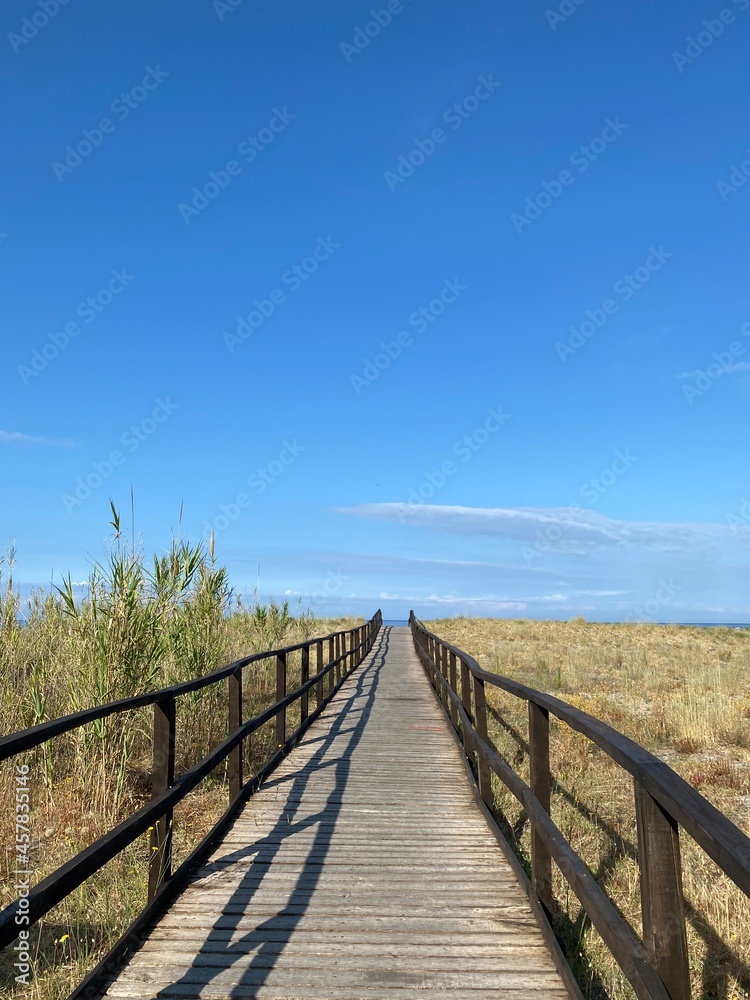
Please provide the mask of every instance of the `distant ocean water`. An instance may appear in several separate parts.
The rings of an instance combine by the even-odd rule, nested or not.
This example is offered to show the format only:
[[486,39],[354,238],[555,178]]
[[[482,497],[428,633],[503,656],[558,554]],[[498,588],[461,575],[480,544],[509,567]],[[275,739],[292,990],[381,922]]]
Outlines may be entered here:
[[683,624],[695,627],[715,628],[719,627],[726,628],[750,629],[750,623],[673,623],[676,624]]
[[[710,623],[684,622],[658,622],[652,624],[671,625],[680,625],[688,627],[717,628],[750,629],[750,623],[724,623],[720,622]],[[392,620],[384,619],[382,624],[393,626],[404,626],[408,625],[408,620]],[[607,622],[604,624],[623,624],[620,622]],[[591,623],[596,625],[596,622]]]

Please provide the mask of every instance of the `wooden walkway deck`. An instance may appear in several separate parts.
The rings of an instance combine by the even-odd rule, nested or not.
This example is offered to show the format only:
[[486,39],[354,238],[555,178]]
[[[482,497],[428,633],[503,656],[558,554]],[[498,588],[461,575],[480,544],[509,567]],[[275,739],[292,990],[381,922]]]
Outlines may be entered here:
[[422,997],[451,999],[562,1000],[570,995],[558,974],[526,896],[474,800],[459,751],[414,650],[408,628],[383,627],[372,651],[294,750],[239,815],[210,860],[195,876],[106,992],[106,997],[234,998],[348,1000]]

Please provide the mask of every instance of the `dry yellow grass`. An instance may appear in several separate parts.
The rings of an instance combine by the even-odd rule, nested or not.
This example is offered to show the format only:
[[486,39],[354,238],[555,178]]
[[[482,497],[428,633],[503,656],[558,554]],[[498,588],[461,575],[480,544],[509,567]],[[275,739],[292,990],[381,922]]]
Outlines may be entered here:
[[[457,618],[425,623],[430,630],[472,655],[485,668],[550,693],[603,720],[656,753],[744,830],[750,833],[750,631],[669,626],[520,621]],[[635,930],[640,933],[640,901],[632,779],[585,738],[553,720],[551,748],[554,781],[553,818]],[[694,998],[737,1000],[750,996],[750,902],[687,836],[683,835],[683,869]],[[561,906],[557,929],[575,959],[575,967],[586,996],[622,998],[633,996],[603,943],[587,922],[559,872],[555,871],[557,898]],[[491,736],[507,760],[528,782],[528,756],[523,747],[528,735],[526,704],[488,685]],[[516,801],[498,783],[495,800],[505,815],[519,855],[528,864],[529,826]]]
[[[152,709],[146,708],[58,737],[22,758],[30,766],[32,885],[39,881],[145,803],[150,795]],[[17,984],[9,953],[0,958],[0,996],[57,1000],[67,996],[117,939],[146,903],[149,839],[144,835],[47,915],[31,932],[33,972],[27,985]],[[38,634],[22,633],[19,644],[35,642],[38,646],[24,658],[17,647],[14,658],[6,648],[1,664],[6,698],[0,698],[0,728],[7,734],[32,722],[35,697],[44,705],[54,705],[53,718],[98,702],[91,692],[73,691],[68,681],[77,661],[89,652],[50,620],[50,649],[42,648]],[[253,651],[292,644],[307,638],[360,624],[360,619],[326,619],[297,618],[284,614],[276,622],[261,621],[262,616],[235,615],[220,622],[217,644],[225,663]],[[225,682],[177,700],[177,774],[184,772],[227,735],[227,691]],[[174,822],[174,865],[182,862],[226,809],[228,796],[225,768],[220,768],[177,807]],[[0,907],[15,899],[13,814],[15,760],[0,765],[0,800],[9,806],[0,812],[0,835],[5,848],[0,858]],[[264,660],[245,670],[243,716],[249,718],[275,701],[275,661]],[[272,753],[276,746],[272,722],[246,741],[245,774],[252,774]],[[288,689],[300,685],[300,654],[289,655]],[[26,660],[39,656],[58,666],[42,672],[29,669]],[[298,718],[293,707],[288,714],[290,732]]]

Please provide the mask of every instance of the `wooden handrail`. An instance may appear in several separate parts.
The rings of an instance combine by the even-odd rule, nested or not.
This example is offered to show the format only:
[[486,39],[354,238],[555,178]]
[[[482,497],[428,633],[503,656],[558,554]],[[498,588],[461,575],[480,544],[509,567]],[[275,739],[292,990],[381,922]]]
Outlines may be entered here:
[[[310,647],[314,643],[332,640],[343,632],[335,632],[323,637],[308,640],[278,649],[256,652],[203,676],[162,689],[121,699],[79,711],[0,738],[0,762],[37,746],[55,737],[107,716],[165,701],[215,684],[253,663],[276,656],[284,655]],[[382,614],[378,612],[368,625],[379,615],[382,623]]]
[[[547,914],[552,907],[551,858],[555,861],[635,991],[640,1000],[690,1000],[690,983],[680,861],[679,828],[683,827],[737,886],[750,897],[750,838],[660,759],[605,723],[556,698],[481,668],[474,658],[427,630],[411,611],[409,620],[416,651],[458,734],[457,714],[464,750],[476,776],[480,796],[491,810],[494,803],[488,775],[492,770],[521,803],[530,820],[532,836],[532,888]],[[644,938],[641,942],[611,902],[550,817],[549,714],[586,736],[633,777],[638,835]],[[487,734],[485,688],[487,683],[528,702],[531,787],[522,781],[492,745]],[[459,694],[456,670],[444,671],[446,655],[460,663],[461,689]]]
[[[150,694],[122,700],[72,715],[5,738],[6,757],[22,752],[90,721],[95,718],[154,703],[153,788],[151,801],[30,889],[22,904],[29,919],[23,926],[27,929],[152,826],[149,884],[149,900],[154,899],[171,875],[171,815],[174,807],[229,756],[229,805],[241,802],[244,792],[256,790],[258,774],[242,784],[241,751],[243,740],[275,717],[278,733],[284,734],[273,760],[281,760],[320,712],[346,676],[359,665],[371,649],[383,622],[380,610],[361,629],[351,629],[347,634],[359,636],[347,653],[323,665],[319,655],[317,673],[291,692],[286,691],[286,654],[315,645],[322,652],[322,639],[316,638],[281,649],[254,654],[204,677]],[[229,735],[180,778],[174,779],[175,697],[229,677]],[[246,665],[273,656],[279,662],[277,701],[261,713],[243,722],[241,718],[241,672]],[[309,712],[291,736],[286,735],[286,709],[299,699],[308,698],[311,689],[317,688],[319,702],[314,712]],[[0,949],[7,946],[19,933],[16,917],[21,906],[20,897],[0,912]],[[335,686],[331,682],[327,697],[322,696],[324,678],[335,671],[340,679]],[[351,657],[347,670],[341,667],[346,656]],[[229,813],[219,823],[227,825]],[[268,764],[260,770],[268,774]]]

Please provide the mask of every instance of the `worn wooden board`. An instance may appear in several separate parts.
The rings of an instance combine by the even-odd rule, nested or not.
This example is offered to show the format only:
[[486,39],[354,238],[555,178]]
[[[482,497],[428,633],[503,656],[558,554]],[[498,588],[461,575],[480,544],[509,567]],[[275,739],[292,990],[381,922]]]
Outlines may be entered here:
[[213,854],[166,913],[106,993],[113,998],[149,997],[280,1000],[359,1000],[382,997],[447,999],[566,1000],[569,995],[557,971],[525,894],[476,805],[459,752],[412,647],[408,628],[384,628],[371,655],[347,682],[303,740],[241,812]]

